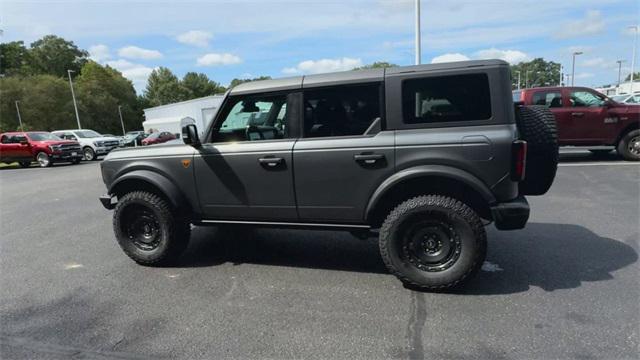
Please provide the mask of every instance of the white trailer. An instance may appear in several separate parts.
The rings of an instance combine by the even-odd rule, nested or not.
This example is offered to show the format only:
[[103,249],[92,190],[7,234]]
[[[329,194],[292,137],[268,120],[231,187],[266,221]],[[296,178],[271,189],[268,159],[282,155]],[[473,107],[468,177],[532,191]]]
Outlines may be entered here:
[[215,95],[206,97],[144,109],[145,120],[143,126],[145,132],[158,131],[167,131],[175,134],[180,138],[182,122],[183,118],[191,118],[197,127],[200,134],[198,135],[203,136],[203,132],[210,123],[221,104],[224,95]]

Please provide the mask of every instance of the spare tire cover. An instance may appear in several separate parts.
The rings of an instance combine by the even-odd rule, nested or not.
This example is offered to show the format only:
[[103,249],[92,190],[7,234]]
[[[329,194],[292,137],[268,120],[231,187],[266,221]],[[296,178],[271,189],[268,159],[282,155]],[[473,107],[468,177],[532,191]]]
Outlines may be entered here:
[[541,195],[546,193],[552,185],[557,169],[558,160],[559,156],[558,151],[557,130],[555,117],[551,111],[544,106],[516,106],[516,120],[520,138],[526,141],[528,146],[527,153],[525,179],[519,183],[519,192],[523,195]]

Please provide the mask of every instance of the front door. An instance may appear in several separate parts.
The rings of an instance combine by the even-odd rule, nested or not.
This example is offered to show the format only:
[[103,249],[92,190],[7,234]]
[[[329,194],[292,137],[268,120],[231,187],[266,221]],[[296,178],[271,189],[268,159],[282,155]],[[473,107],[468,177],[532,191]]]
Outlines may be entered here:
[[293,157],[295,172],[295,185],[300,221],[320,221],[346,223],[355,223],[362,222],[366,205],[374,189],[394,172],[394,135],[392,131],[383,131],[380,102],[381,82],[366,85],[340,86],[304,91],[304,136],[295,144]]
[[606,123],[608,109],[605,105],[607,100],[596,93],[586,90],[588,89],[569,89],[568,101],[568,107],[562,109],[567,120],[561,129],[560,136],[570,140],[572,145],[597,145],[606,143],[613,135],[612,132],[615,131],[615,124]]
[[208,143],[204,143],[194,158],[195,177],[202,210],[205,219],[221,220],[248,220],[293,221],[297,219],[292,170],[292,151],[296,136],[291,133],[288,98],[287,94],[270,95],[255,95],[231,96],[226,102],[216,120],[211,138]]

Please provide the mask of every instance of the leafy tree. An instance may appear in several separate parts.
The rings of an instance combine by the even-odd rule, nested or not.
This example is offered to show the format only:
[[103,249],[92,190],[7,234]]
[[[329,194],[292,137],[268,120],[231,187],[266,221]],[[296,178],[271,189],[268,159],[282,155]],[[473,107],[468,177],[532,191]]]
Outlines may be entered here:
[[[640,81],[640,72],[634,72],[634,82],[636,81]],[[630,81],[631,79],[631,74],[628,74],[624,80],[626,82]]]
[[552,61],[546,61],[542,58],[536,58],[528,62],[522,62],[511,66],[512,81],[512,85],[514,89],[518,87],[518,70],[520,73],[520,87],[524,88],[525,87],[550,86],[558,84],[560,79],[560,64]]
[[361,67],[354,68],[353,70],[357,70],[370,69],[382,68],[397,67],[398,65],[392,63],[386,62],[373,62],[375,63],[365,65]]
[[189,98],[198,98],[212,95],[226,91],[220,84],[209,79],[206,74],[193,72],[189,72],[185,74],[181,82],[182,86],[186,89]]
[[141,125],[141,113],[137,101],[137,96],[131,81],[123,77],[120,72],[108,66],[103,66],[93,61],[89,61],[84,65],[76,82],[77,97],[82,127],[90,128],[100,132],[117,134],[122,132],[117,106],[121,106],[122,114],[126,129],[139,129]]
[[54,76],[63,77],[67,76],[67,70],[72,70],[75,72],[74,76],[78,75],[81,68],[87,62],[88,52],[80,49],[72,42],[53,35],[47,35],[41,39],[33,42],[28,50],[28,57],[30,66],[35,73],[44,74],[49,74]]
[[250,79],[242,79],[234,78],[231,82],[229,86],[229,88],[232,88],[240,84],[253,81],[264,80],[268,80],[272,78],[269,76],[261,76],[256,78]]
[[4,43],[0,44],[0,74],[7,76],[14,75],[29,73],[28,55],[29,56],[27,48],[24,45],[24,41],[13,41],[15,42]]
[[186,100],[188,97],[188,92],[186,88],[182,86],[179,80],[168,68],[160,67],[160,68],[153,70],[148,79],[146,88],[144,92],[144,96],[149,106],[158,106],[162,105]]

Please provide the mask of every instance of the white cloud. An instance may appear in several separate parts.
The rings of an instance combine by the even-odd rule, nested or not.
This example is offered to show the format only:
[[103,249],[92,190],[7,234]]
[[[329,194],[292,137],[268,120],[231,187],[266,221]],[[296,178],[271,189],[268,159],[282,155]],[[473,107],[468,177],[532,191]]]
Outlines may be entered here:
[[431,63],[441,63],[450,62],[463,61],[470,60],[470,58],[460,53],[449,53],[434,57],[431,61]]
[[148,77],[154,69],[150,67],[139,64],[136,64],[123,59],[117,59],[119,60],[107,61],[105,64],[120,71],[124,77],[132,81],[135,87],[138,92],[142,92],[142,91],[146,85]]
[[592,10],[588,10],[584,18],[567,22],[554,36],[561,39],[566,38],[580,37],[598,34],[604,31],[605,27],[605,23],[603,19],[600,11]]
[[120,48],[118,52],[119,56],[126,58],[135,59],[146,59],[144,60],[153,59],[157,59],[162,58],[162,53],[156,50],[146,49],[134,46],[128,46],[126,47]]
[[583,73],[579,73],[575,75],[575,78],[578,79],[583,79],[590,78],[596,76],[592,73],[585,72]]
[[213,37],[213,34],[209,32],[198,30],[192,30],[181,34],[176,37],[177,41],[181,43],[195,46],[200,47],[207,47],[210,41]]
[[101,44],[97,44],[99,45],[94,45],[89,47],[88,52],[89,50],[90,58],[93,60],[97,62],[101,62],[107,60],[111,58],[110,52],[108,46]]
[[235,55],[227,53],[209,53],[197,59],[197,65],[202,66],[209,66],[230,65],[237,64],[242,62],[241,58]]
[[286,74],[312,74],[332,72],[343,71],[347,71],[363,65],[362,60],[358,58],[354,58],[342,57],[344,58],[330,59],[308,60],[300,62],[297,66],[284,68],[282,72]]
[[475,52],[473,57],[480,59],[501,59],[508,62],[512,64],[516,64],[523,61],[529,60],[530,58],[526,53],[516,50],[502,50],[494,48],[489,48],[491,49],[486,49]]
[[601,66],[605,67],[604,66],[608,65],[603,58],[599,57],[597,58],[593,58],[585,60],[581,62],[580,63],[581,66],[590,67]]

